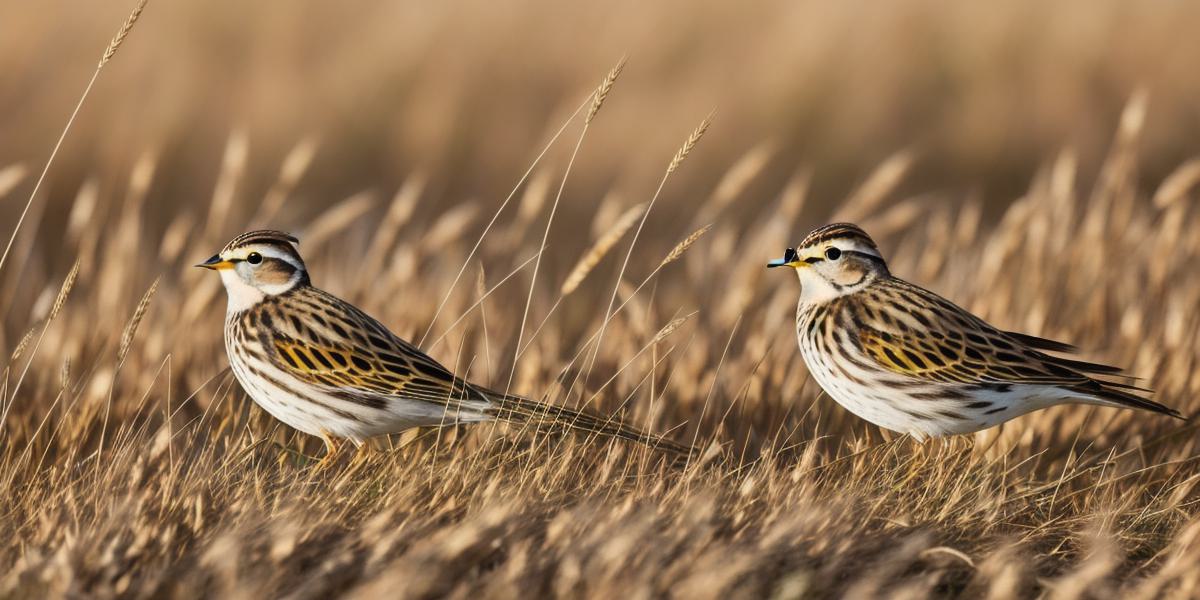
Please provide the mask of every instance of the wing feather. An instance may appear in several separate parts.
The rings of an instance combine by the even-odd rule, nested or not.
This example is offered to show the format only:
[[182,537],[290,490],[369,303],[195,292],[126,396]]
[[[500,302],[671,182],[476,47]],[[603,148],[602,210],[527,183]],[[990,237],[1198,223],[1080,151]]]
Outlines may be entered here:
[[[977,384],[1022,383],[1052,385],[1082,385],[1091,380],[1079,368],[1084,365],[1095,367],[1094,372],[1121,372],[1114,368],[1052,357],[1041,352],[1024,340],[1032,336],[1012,335],[995,328],[945,299],[919,287],[894,279],[878,286],[865,301],[881,308],[872,315],[869,311],[857,318],[859,340],[866,353],[887,370],[919,379]],[[1047,340],[1040,346],[1061,348],[1067,345]]]
[[352,340],[333,335],[322,335],[310,327],[293,326],[286,331],[273,330],[273,348],[281,359],[278,364],[295,377],[343,398],[354,398],[375,403],[385,402],[390,398],[401,398],[427,402],[453,409],[482,410],[490,404],[482,392],[464,380],[455,376],[429,356],[392,333],[368,315],[343,303],[344,312],[337,316],[347,323],[327,325],[330,332],[343,331],[358,331],[371,332],[364,339]]
[[1017,332],[1005,331],[1004,334],[1012,338],[1033,348],[1054,352],[1073,353],[1077,352],[1078,348],[1074,345],[1049,339]]
[[1069,345],[1041,338],[999,330],[932,292],[893,277],[864,292],[867,296],[848,308],[853,311],[861,348],[883,368],[915,379],[940,382],[957,382],[970,385],[999,386],[1026,384],[1052,386],[1090,398],[1099,403],[1147,410],[1182,418],[1178,411],[1132,392],[1153,393],[1148,389],[1127,383],[1097,379],[1091,375],[1125,376],[1120,368],[1044,354],[1041,350],[1068,351]]

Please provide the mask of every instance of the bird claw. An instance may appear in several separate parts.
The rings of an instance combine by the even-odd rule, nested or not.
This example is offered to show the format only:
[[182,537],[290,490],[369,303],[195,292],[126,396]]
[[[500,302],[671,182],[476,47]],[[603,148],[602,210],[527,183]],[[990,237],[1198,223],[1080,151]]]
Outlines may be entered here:
[[326,432],[322,431],[321,436],[325,444],[326,450],[324,456],[311,468],[316,472],[321,472],[333,464],[339,450],[339,445],[335,439]]

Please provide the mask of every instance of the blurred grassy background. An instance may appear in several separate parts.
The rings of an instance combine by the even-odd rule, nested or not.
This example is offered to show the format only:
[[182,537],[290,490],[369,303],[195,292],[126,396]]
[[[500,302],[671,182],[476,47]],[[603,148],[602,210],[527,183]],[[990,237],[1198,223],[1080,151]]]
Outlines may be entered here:
[[[48,181],[51,206],[68,201],[86,174],[128,172],[139,154],[154,153],[165,176],[154,181],[150,199],[163,203],[207,202],[226,140],[232,131],[244,131],[250,143],[249,168],[238,198],[257,198],[273,182],[282,155],[306,136],[319,140],[319,152],[298,190],[301,208],[329,204],[365,188],[392,190],[414,170],[432,173],[434,194],[449,201],[502,198],[543,141],[623,53],[630,56],[629,67],[576,167],[567,207],[596,200],[593,190],[615,186],[643,194],[686,133],[710,110],[717,109],[716,122],[686,179],[710,185],[731,162],[763,143],[775,152],[748,201],[776,192],[800,166],[813,168],[814,202],[825,207],[842,197],[884,158],[905,147],[919,152],[905,189],[981,194],[989,203],[1006,202],[1025,189],[1036,166],[1065,147],[1078,150],[1082,175],[1095,173],[1124,101],[1141,86],[1152,98],[1141,160],[1143,177],[1158,182],[1187,156],[1200,130],[1200,77],[1195,77],[1194,57],[1200,55],[1200,4],[1183,2],[1094,0],[951,3],[930,0],[822,2],[650,2],[561,3],[548,0],[314,3],[217,1],[151,4],[143,24],[96,88]],[[51,1],[0,5],[0,165],[21,162],[40,166],[105,44],[130,7],[122,3]],[[670,206],[685,211],[695,197],[668,189]],[[14,202],[0,206],[6,222]]]
[[[1074,406],[1039,411],[978,435],[919,445],[881,434],[822,395],[803,367],[792,333],[796,280],[760,267],[811,227],[835,217],[858,221],[879,241],[895,274],[941,293],[1001,327],[1078,343],[1085,359],[1127,366],[1166,404],[1195,415],[1200,394],[1200,219],[1198,188],[1200,4],[1168,1],[952,2],[548,2],[153,2],[94,88],[0,274],[0,451],[0,565],[0,597],[294,595],[529,596],[667,597],[928,596],[1195,597],[1200,589],[1200,453],[1196,425],[1131,411]],[[518,352],[512,390],[609,413],[712,451],[686,469],[669,469],[629,445],[463,427],[393,437],[396,448],[320,473],[299,455],[321,445],[272,421],[228,378],[221,329],[225,295],[213,274],[190,268],[238,233],[261,224],[295,231],[316,284],[349,299],[414,341],[441,360],[480,383],[503,387]],[[0,3],[0,235],[7,236],[100,54],[133,3],[53,1]],[[582,119],[575,120],[485,236],[485,226],[543,146],[624,53],[631,60],[589,131],[568,180],[536,279],[530,269]],[[642,213],[672,155],[712,109],[717,119],[667,184],[634,247],[632,228],[604,251],[598,241]],[[710,223],[714,226],[671,264],[660,262],[677,243]],[[574,264],[598,257],[578,290],[562,285]],[[610,297],[623,307],[602,326]]]

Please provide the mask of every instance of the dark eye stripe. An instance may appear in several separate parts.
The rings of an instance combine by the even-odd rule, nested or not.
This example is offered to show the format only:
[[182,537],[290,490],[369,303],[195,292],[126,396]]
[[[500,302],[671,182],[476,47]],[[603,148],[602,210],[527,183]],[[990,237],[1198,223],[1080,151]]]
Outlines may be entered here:
[[254,269],[254,277],[259,283],[274,285],[283,284],[289,281],[297,272],[297,268],[286,260],[273,257],[264,257],[261,262]]
[[852,250],[845,250],[842,254],[860,257],[869,260],[881,266],[886,266],[886,262],[880,257],[870,253]]

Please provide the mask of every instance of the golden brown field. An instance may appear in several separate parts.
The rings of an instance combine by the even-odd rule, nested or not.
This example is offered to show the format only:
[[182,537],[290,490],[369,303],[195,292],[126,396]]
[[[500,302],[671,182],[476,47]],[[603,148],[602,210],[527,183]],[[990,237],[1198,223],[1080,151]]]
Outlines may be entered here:
[[[812,227],[838,218],[858,222],[881,244],[894,274],[932,289],[1004,328],[1075,342],[1085,358],[1125,366],[1187,416],[1200,410],[1200,78],[1195,73],[1200,5],[1162,2],[771,2],[443,3],[152,2],[95,82],[36,196],[32,189],[97,62],[132,6],[55,2],[0,5],[0,244],[17,232],[0,268],[0,597],[539,597],[1200,597],[1200,451],[1195,423],[1108,408],[1054,407],[973,436],[916,443],[859,421],[822,394],[806,372],[794,341],[795,277],[762,268]],[[472,380],[567,405],[586,405],[707,450],[684,465],[624,443],[488,426],[413,431],[381,442],[377,451],[318,472],[319,440],[293,434],[252,404],[227,371],[221,329],[225,298],[217,277],[193,268],[237,233],[263,224],[296,232],[316,285],[349,299]],[[624,54],[630,59],[598,108],[594,91]]]

